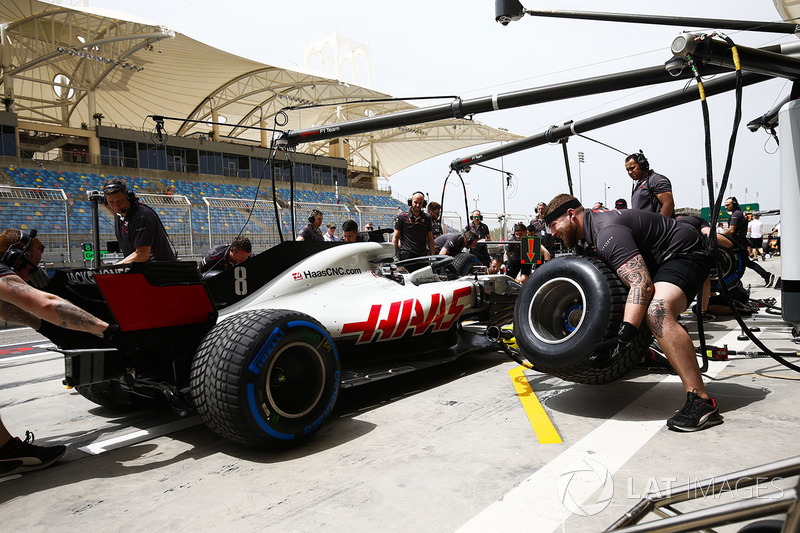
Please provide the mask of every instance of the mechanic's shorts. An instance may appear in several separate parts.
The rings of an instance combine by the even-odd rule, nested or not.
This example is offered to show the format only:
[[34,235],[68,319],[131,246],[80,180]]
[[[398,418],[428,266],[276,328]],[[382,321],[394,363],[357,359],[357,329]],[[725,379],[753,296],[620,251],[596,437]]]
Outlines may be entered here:
[[703,253],[697,253],[677,255],[658,267],[657,271],[653,278],[653,282],[667,282],[680,288],[687,297],[687,305],[696,297],[702,284],[709,275],[710,268],[710,257]]

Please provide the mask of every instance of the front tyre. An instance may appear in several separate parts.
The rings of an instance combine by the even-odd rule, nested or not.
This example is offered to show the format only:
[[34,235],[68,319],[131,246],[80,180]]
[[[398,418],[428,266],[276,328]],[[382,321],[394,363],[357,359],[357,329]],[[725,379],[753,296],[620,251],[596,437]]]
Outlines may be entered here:
[[255,310],[236,315],[220,323],[208,333],[198,349],[191,371],[191,397],[202,419],[216,433],[223,437],[254,447],[289,445],[303,440],[315,432],[330,416],[338,396],[340,377],[340,363],[335,346],[329,334],[319,322],[302,313],[285,310]]

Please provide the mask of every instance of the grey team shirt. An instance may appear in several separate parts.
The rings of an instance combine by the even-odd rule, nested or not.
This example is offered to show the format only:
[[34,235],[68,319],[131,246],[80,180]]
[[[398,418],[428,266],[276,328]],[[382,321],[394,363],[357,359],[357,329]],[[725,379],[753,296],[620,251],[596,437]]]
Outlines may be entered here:
[[704,246],[700,233],[689,224],[678,224],[675,220],[656,213],[630,209],[601,211],[584,210],[584,233],[587,244],[594,246],[601,258],[616,270],[630,259],[638,254],[642,255],[649,268],[654,268],[676,255],[703,251]]
[[631,198],[631,207],[634,209],[659,213],[662,206],[656,195],[666,192],[672,192],[671,181],[666,177],[652,171],[647,178],[636,183]]

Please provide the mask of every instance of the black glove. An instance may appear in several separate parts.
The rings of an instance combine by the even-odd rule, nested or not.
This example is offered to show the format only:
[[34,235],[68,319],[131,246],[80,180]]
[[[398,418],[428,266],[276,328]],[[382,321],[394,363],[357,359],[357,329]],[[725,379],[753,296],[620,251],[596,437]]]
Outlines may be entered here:
[[118,338],[121,331],[118,324],[110,324],[103,333],[103,339],[113,345]]
[[615,348],[610,353],[610,357],[613,361],[621,356],[622,352],[626,350],[638,331],[634,325],[623,321],[620,325],[619,331],[617,337],[617,343]]

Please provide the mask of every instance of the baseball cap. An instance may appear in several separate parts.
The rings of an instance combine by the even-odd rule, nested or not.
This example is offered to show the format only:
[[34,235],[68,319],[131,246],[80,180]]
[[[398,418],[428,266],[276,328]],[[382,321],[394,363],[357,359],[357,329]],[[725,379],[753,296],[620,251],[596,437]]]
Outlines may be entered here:
[[615,206],[616,209],[627,208],[627,202],[625,199],[621,198],[617,200],[616,199]]

